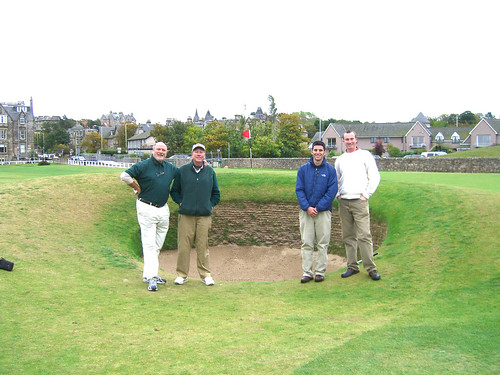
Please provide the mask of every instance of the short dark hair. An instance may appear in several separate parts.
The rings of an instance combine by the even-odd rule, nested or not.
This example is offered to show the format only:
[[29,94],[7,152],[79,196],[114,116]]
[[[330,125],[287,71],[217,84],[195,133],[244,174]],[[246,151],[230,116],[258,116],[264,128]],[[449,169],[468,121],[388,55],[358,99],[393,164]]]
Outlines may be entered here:
[[357,138],[356,133],[352,130],[348,130],[344,133],[343,138],[345,134],[351,134],[351,133],[353,134],[355,138]]
[[323,147],[323,150],[326,150],[326,147],[324,142],[322,141],[321,141],[317,140],[319,141],[314,141],[312,145],[312,149],[315,148],[313,147],[318,145]]

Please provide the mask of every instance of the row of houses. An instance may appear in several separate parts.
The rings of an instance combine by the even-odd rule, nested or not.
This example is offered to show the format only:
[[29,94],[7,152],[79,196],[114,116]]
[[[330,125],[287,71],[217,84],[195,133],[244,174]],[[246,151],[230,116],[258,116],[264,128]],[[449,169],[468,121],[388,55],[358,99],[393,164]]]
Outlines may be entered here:
[[345,147],[342,141],[343,134],[349,130],[354,131],[358,139],[358,147],[365,149],[373,149],[377,143],[382,143],[386,150],[389,145],[399,148],[403,153],[418,149],[424,149],[429,150],[438,144],[447,148],[458,150],[490,146],[500,144],[500,119],[482,118],[477,125],[466,127],[430,127],[430,121],[421,113],[410,122],[384,123],[361,123],[357,124],[333,123],[328,125],[324,132],[316,133],[311,142],[322,140],[329,150],[333,150],[338,154],[344,152]]
[[[323,132],[315,134],[312,141],[322,139],[330,150],[340,153],[344,151],[342,140],[343,134],[348,130],[356,131],[358,139],[358,145],[365,149],[373,149],[376,143],[380,141],[385,146],[392,145],[404,152],[416,149],[424,149],[429,150],[437,144],[443,145],[455,149],[465,149],[490,146],[500,144],[500,120],[488,118],[484,118],[474,127],[430,127],[430,121],[421,113],[409,122],[387,123],[365,123],[355,124],[331,123]],[[33,112],[33,100],[29,99],[31,104],[27,105],[22,101],[11,103],[0,103],[0,161],[4,161],[28,159],[35,151],[35,134],[41,132],[43,122],[59,121],[60,117],[48,116],[34,117]],[[116,149],[118,144],[116,137],[118,129],[128,123],[136,123],[134,115],[111,112],[102,116],[100,129],[90,129],[78,124],[68,130],[72,147],[76,154],[80,154],[80,145],[86,135],[90,132],[99,132],[101,136],[103,149]],[[153,127],[151,122],[138,125],[134,135],[127,140],[128,152],[139,154],[150,152],[155,140],[150,134]],[[187,121],[203,127],[209,122],[217,120],[208,110],[205,118],[199,118],[197,109],[194,118]],[[265,120],[265,115],[260,107],[251,117],[263,121]]]

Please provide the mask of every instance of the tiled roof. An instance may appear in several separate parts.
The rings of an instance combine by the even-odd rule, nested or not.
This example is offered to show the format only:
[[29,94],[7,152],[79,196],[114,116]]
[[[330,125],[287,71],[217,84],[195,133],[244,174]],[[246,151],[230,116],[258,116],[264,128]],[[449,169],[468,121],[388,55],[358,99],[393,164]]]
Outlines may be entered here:
[[500,133],[500,120],[498,119],[489,119],[484,118],[485,121],[498,133]]
[[342,137],[345,132],[349,130],[354,131],[358,138],[375,137],[391,137],[402,136],[406,135],[415,123],[373,123],[351,124],[336,123],[331,124],[341,137]]

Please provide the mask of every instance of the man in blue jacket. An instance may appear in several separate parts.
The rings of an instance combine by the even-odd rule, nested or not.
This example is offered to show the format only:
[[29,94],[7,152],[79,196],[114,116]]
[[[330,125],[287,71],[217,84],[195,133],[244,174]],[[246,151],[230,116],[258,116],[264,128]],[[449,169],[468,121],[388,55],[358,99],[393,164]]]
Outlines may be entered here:
[[320,282],[324,280],[327,264],[327,255],[331,234],[331,216],[332,204],[338,190],[337,179],[335,168],[325,160],[326,152],[325,144],[321,141],[315,141],[312,146],[310,161],[299,168],[296,183],[296,194],[301,209],[299,214],[300,226],[303,276],[300,283],[307,283],[313,279],[314,246],[316,242],[317,252],[314,282]]

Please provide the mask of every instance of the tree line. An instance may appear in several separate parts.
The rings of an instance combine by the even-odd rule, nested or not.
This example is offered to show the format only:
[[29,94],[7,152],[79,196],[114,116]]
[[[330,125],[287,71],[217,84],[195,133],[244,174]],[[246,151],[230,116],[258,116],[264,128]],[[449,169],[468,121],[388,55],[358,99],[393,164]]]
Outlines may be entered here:
[[[282,157],[303,157],[309,154],[307,146],[313,137],[320,129],[324,131],[330,123],[361,123],[361,121],[355,121],[340,119],[321,120],[311,112],[278,113],[272,95],[268,98],[270,102],[269,113],[264,120],[242,117],[238,120],[214,121],[202,127],[192,123],[177,121],[168,126],[159,124],[154,125],[151,134],[156,140],[164,142],[168,147],[168,156],[175,154],[189,154],[193,143],[202,142],[207,148],[207,153],[212,156],[231,157],[249,157],[251,148],[252,156],[265,158]],[[44,151],[68,154],[74,146],[69,136],[68,130],[78,122],[65,116],[57,122],[47,122],[42,125],[42,134],[37,134],[35,138],[36,147],[41,150],[43,145]],[[435,118],[429,118],[431,127],[437,127],[456,126],[457,122],[459,126],[469,126],[476,125],[482,117],[489,118],[495,118],[489,111],[485,116],[467,111],[460,114],[444,114]],[[126,126],[118,127],[115,137],[118,147],[126,149],[125,140],[133,136],[137,128],[137,124],[128,122]],[[93,153],[101,149],[101,137],[99,133],[93,132],[86,135],[80,146],[83,151]],[[98,120],[81,120],[86,128],[98,128],[101,124]],[[250,130],[250,139],[242,136],[244,130]],[[125,128],[128,134],[125,138]]]

